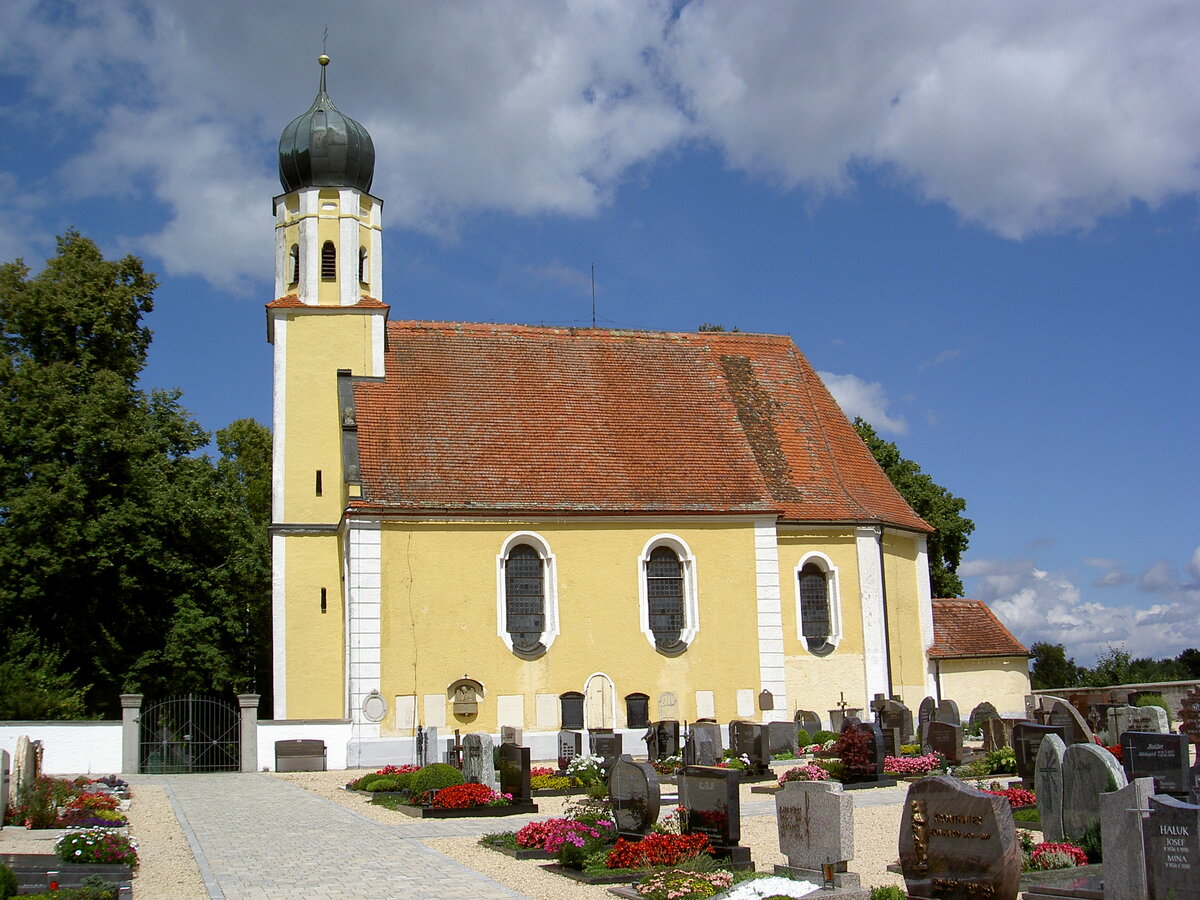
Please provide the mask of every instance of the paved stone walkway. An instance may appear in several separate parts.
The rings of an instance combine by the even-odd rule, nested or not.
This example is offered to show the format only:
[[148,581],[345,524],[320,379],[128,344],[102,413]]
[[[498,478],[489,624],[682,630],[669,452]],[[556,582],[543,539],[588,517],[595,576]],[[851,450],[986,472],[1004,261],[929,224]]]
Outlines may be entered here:
[[248,774],[139,777],[138,781],[163,784],[192,848],[210,897],[222,900],[275,900],[279,898],[358,900],[456,900],[524,897],[418,842],[425,838],[496,831],[495,819],[473,823],[421,821],[394,827],[378,823],[283,780],[268,775]]

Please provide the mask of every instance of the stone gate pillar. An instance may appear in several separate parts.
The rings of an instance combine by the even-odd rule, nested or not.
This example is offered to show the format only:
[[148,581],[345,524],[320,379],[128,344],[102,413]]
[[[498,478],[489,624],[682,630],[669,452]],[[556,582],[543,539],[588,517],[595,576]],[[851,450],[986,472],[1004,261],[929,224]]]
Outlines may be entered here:
[[260,694],[243,694],[237,696],[241,713],[240,746],[240,772],[256,772],[258,768],[257,732],[258,709]]
[[139,773],[140,715],[143,698],[143,694],[121,694],[120,699],[122,710],[122,741],[121,774],[135,774]]

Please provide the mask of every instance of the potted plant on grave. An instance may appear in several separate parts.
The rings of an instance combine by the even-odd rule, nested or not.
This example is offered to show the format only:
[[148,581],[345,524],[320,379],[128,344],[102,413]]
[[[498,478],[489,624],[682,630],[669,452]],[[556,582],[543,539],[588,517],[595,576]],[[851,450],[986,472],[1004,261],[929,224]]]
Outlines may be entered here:
[[788,782],[797,781],[824,781],[830,778],[829,772],[820,766],[809,763],[801,766],[790,768],[781,775],[778,782],[781,787]]

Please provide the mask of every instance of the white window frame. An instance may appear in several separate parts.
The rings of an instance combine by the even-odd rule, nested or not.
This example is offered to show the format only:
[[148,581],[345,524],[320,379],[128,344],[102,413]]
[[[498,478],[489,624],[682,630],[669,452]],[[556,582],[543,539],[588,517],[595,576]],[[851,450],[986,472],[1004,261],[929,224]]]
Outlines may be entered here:
[[[838,647],[843,636],[839,578],[838,568],[826,554],[818,551],[811,551],[803,556],[794,568],[792,582],[796,615],[796,634],[806,652],[819,658],[828,656]],[[825,572],[830,618],[831,633],[826,641],[833,649],[828,653],[818,653],[810,649],[803,632],[802,605],[799,581],[802,570],[808,563],[814,563]]]
[[544,571],[544,609],[545,627],[539,640],[547,652],[559,633],[559,625],[556,558],[550,550],[548,541],[538,533],[523,531],[510,534],[502,544],[496,560],[497,612],[497,633],[509,651],[517,654],[507,627],[507,612],[505,562],[512,549],[519,544],[526,544],[534,548],[542,560]]
[[700,630],[698,596],[695,558],[686,542],[675,534],[663,533],[654,536],[645,544],[637,562],[637,580],[639,592],[639,621],[641,629],[651,647],[659,649],[649,621],[648,589],[646,571],[651,552],[659,546],[668,546],[677,553],[683,568],[684,612],[684,627],[680,633],[680,642],[689,648]]

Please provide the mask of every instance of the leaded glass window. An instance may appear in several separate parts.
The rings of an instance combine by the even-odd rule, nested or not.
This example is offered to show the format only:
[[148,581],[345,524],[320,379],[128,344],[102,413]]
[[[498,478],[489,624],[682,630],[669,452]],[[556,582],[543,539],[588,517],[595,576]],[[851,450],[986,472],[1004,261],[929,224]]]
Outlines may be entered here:
[[816,652],[825,648],[832,633],[828,583],[827,574],[817,565],[811,562],[804,565],[800,572],[799,578],[802,632],[810,650]]
[[524,652],[533,652],[538,648],[545,628],[545,568],[542,558],[530,544],[518,544],[510,550],[505,562],[506,629],[511,637],[514,649]]
[[684,604],[684,576],[683,565],[677,553],[669,547],[660,546],[653,549],[646,564],[647,596],[650,628],[655,637],[656,645],[663,649],[671,649],[679,644],[681,633],[685,625]]

